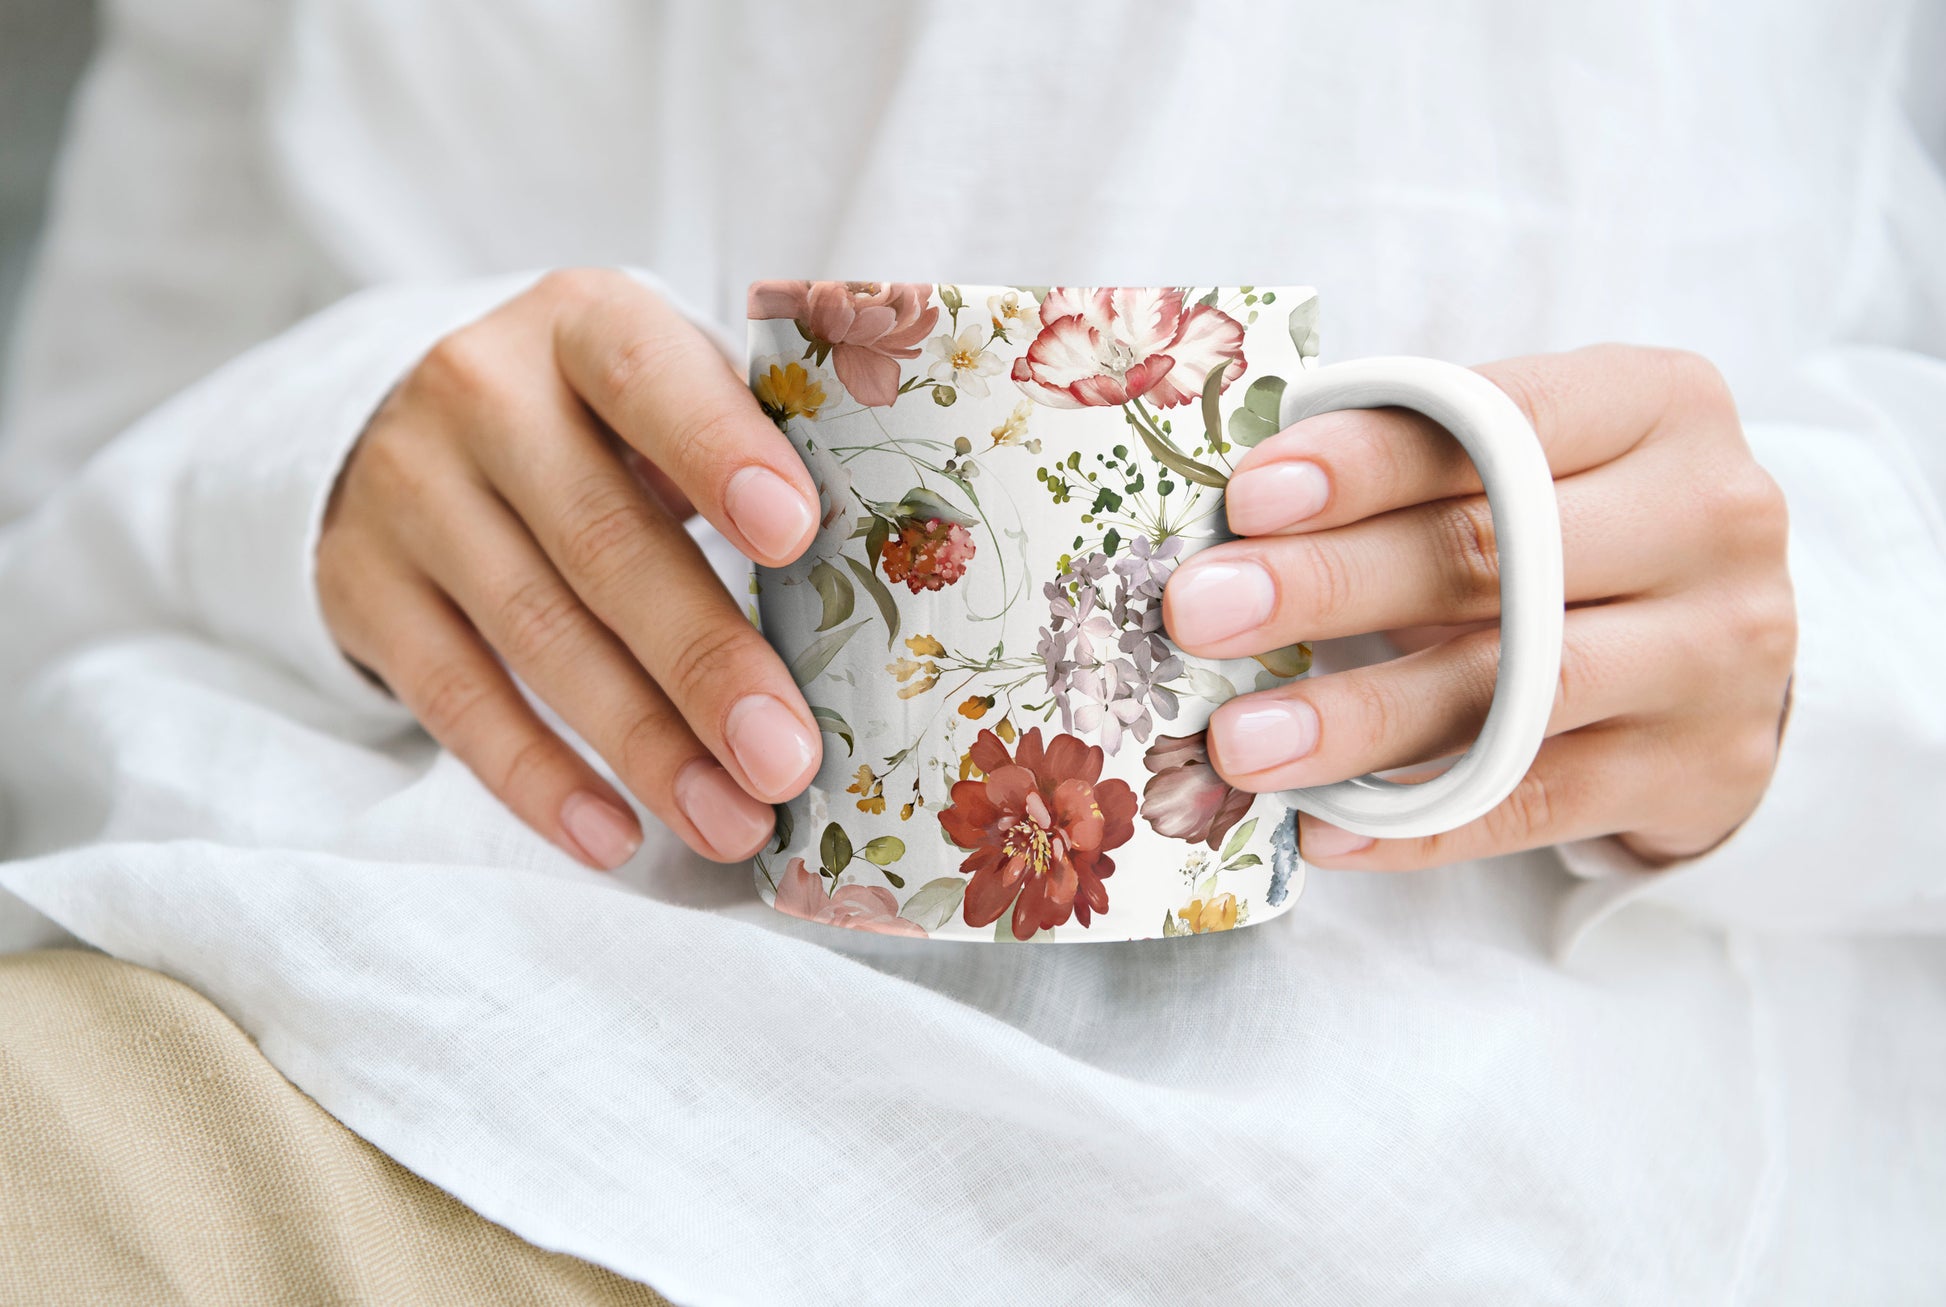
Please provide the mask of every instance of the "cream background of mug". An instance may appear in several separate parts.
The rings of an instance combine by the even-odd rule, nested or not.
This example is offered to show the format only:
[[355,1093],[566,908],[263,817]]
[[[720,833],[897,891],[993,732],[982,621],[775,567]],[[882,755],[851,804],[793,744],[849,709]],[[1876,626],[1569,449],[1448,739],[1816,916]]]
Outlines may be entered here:
[[[924,286],[936,317],[918,357],[900,361],[900,388],[889,404],[860,404],[836,374],[840,361],[785,316],[749,322],[752,383],[809,465],[820,488],[822,526],[815,542],[791,568],[758,570],[760,625],[792,666],[827,731],[825,761],[810,789],[782,809],[779,841],[757,859],[758,893],[774,904],[786,876],[795,876],[818,920],[881,931],[920,926],[933,938],[1012,941],[1009,915],[975,926],[962,900],[971,850],[954,843],[943,823],[979,732],[1006,722],[1019,734],[1038,727],[1048,745],[1069,732],[1103,753],[1103,785],[1121,781],[1142,805],[1104,883],[1108,910],[1031,934],[1034,943],[1138,939],[1261,923],[1289,910],[1303,887],[1292,812],[1274,796],[1258,796],[1199,839],[1171,838],[1156,825],[1183,776],[1150,773],[1173,757],[1164,739],[1199,739],[1211,710],[1229,696],[1284,681],[1260,659],[1203,660],[1166,648],[1180,668],[1156,684],[1127,685],[1143,607],[1159,629],[1160,597],[1116,606],[1138,530],[1181,541],[1179,558],[1230,537],[1214,484],[1246,447],[1272,433],[1283,385],[1316,364],[1318,303],[1312,287],[1193,288],[1180,298],[1184,319],[1201,307],[1235,320],[1243,364],[1213,397],[1223,449],[1207,448],[1205,368],[1195,367],[1188,402],[1153,408],[1174,369],[1139,389],[1145,345],[1114,362],[1129,370],[1130,403],[1109,403],[1112,385],[1061,408],[1017,371],[1048,323],[1047,287]],[[928,497],[918,513],[958,515],[973,553],[941,575],[915,576],[868,552],[874,520],[908,520],[915,490]],[[1075,623],[1089,623],[1101,677],[1049,676],[1043,652]],[[1024,298],[1035,316],[1008,332],[991,324]],[[1069,570],[1093,556],[1101,579],[1090,584]],[[812,417],[801,394],[814,385],[823,396]],[[1081,585],[1099,588],[1098,608],[1079,599]],[[1110,722],[1119,710],[1141,723],[1134,731]],[[886,921],[887,895],[899,901],[899,921]],[[954,368],[953,341],[970,349]],[[808,895],[813,874],[828,901]]]

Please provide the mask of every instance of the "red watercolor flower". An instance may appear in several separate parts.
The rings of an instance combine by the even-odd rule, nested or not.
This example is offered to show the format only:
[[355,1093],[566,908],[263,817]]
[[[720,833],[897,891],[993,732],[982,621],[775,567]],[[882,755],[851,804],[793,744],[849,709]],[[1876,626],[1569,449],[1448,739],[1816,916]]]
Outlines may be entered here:
[[938,518],[908,518],[884,543],[880,552],[880,564],[887,579],[894,584],[903,581],[914,595],[923,591],[936,591],[961,579],[975,553],[974,539],[963,525]]
[[1011,377],[1033,400],[1054,407],[1119,406],[1144,397],[1158,407],[1173,407],[1199,398],[1208,375],[1227,359],[1221,385],[1224,389],[1244,374],[1243,328],[1234,318],[1210,305],[1195,305],[1185,310],[1181,290],[1148,288],[1088,289],[1055,287],[1040,303],[1041,330],[1012,368]]
[[970,750],[972,762],[985,773],[983,779],[959,781],[951,790],[952,805],[938,815],[943,830],[957,846],[971,851],[960,867],[970,875],[962,911],[967,925],[979,927],[994,923],[1012,905],[1011,930],[1017,940],[1077,918],[1084,927],[1109,906],[1104,881],[1115,869],[1108,852],[1132,838],[1137,804],[1132,789],[1120,779],[1101,780],[1104,752],[1070,734],[1059,734],[1044,750],[1039,727],[1021,737],[1013,755],[992,731],[983,729]]
[[829,351],[838,379],[852,396],[865,406],[890,406],[897,397],[900,378],[899,360],[915,358],[939,318],[939,309],[929,304],[934,289],[929,285],[859,282],[761,281],[749,286],[747,315],[754,320],[791,318],[814,347]]
[[1144,766],[1154,774],[1143,790],[1141,815],[1159,834],[1191,843],[1204,842],[1212,849],[1219,849],[1225,836],[1247,814],[1256,796],[1229,786],[1210,764],[1204,731],[1183,737],[1158,737],[1144,755]]

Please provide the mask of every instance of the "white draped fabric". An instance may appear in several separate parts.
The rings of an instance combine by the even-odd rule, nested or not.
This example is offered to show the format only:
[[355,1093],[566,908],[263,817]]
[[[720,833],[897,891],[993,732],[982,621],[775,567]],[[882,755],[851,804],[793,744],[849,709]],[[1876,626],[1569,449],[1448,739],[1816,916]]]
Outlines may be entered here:
[[[1946,14],[1922,0],[1644,0],[1513,4],[759,3],[117,0],[77,110],[44,254],[12,363],[0,464],[0,948],[71,937],[184,979],[232,1013],[283,1072],[357,1132],[518,1234],[642,1278],[682,1303],[1139,1302],[1923,1303],[1946,1290],[1946,742],[1946,85]],[[1617,338],[1698,348],[1726,370],[1759,454],[1790,495],[1803,645],[1783,763],[1758,815],[1710,857],[1650,874],[1605,842],[1398,877],[1315,872],[1290,917],[1230,935],[1070,950],[862,940],[769,914],[742,871],[703,864],[658,831],[618,879],[587,872],[519,825],[336,654],[315,607],[309,565],[321,503],[365,416],[425,348],[550,265],[595,262],[645,268],[705,324],[735,330],[745,281],[762,275],[1085,283],[1310,282],[1323,288],[1325,359],[1407,351],[1467,361]]]

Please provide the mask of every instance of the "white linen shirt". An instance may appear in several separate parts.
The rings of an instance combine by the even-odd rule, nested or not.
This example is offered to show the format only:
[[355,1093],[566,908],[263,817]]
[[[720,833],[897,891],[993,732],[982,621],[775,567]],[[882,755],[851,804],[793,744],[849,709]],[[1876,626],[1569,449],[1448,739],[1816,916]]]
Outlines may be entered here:
[[[234,1015],[287,1075],[358,1132],[498,1222],[699,1303],[976,1301],[1905,1302],[1946,1294],[1946,682],[1935,666],[1946,632],[1946,15],[1920,0],[1449,4],[911,4],[116,0],[76,110],[47,241],[11,362],[0,464],[0,945],[71,936],[186,979]],[[1773,787],[1747,826],[1706,858],[1652,873],[1605,841],[1404,877],[1315,872],[1291,918],[1224,937],[1081,950],[903,947],[790,924],[760,908],[744,872],[705,865],[657,830],[616,887],[527,832],[338,655],[318,614],[310,567],[324,496],[374,405],[434,340],[515,293],[538,268],[584,262],[636,266],[708,328],[735,331],[748,279],[774,276],[1099,284],[1310,282],[1323,289],[1325,359],[1407,352],[1470,361],[1616,338],[1698,349],[1729,376],[1757,454],[1787,490],[1802,633],[1793,709]]]

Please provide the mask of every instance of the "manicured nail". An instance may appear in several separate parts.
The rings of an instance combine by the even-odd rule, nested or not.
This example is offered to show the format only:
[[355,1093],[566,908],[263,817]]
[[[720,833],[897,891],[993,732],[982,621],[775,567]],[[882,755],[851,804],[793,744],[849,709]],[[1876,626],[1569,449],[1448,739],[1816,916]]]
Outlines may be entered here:
[[1305,459],[1274,462],[1245,470],[1231,479],[1224,495],[1231,529],[1241,535],[1265,534],[1286,529],[1318,514],[1325,507],[1330,495],[1329,479],[1321,466]]
[[1326,859],[1352,854],[1371,847],[1376,841],[1371,837],[1358,835],[1322,820],[1304,823],[1300,840],[1300,853],[1307,858]]
[[1302,700],[1290,699],[1267,702],[1236,700],[1217,709],[1210,726],[1224,769],[1232,773],[1252,773],[1288,764],[1308,756],[1317,746],[1320,731],[1318,714],[1312,706]]
[[1258,628],[1269,620],[1277,598],[1274,584],[1266,569],[1253,562],[1202,561],[1193,559],[1180,567],[1166,584],[1171,604],[1170,633],[1180,645],[1191,646],[1209,645]]
[[727,484],[724,499],[725,509],[733,524],[765,559],[784,559],[811,532],[816,520],[816,510],[800,490],[766,467],[749,466],[736,473]]
[[742,856],[758,848],[773,826],[774,814],[769,806],[747,795],[726,770],[713,761],[699,759],[691,762],[678,776],[673,789],[677,805],[713,851],[727,858]]
[[725,732],[733,754],[761,795],[782,801],[818,758],[818,739],[780,700],[765,694],[749,694],[735,701],[726,717]]
[[576,791],[565,800],[560,811],[560,822],[569,837],[589,861],[606,870],[614,870],[627,862],[641,844],[641,837],[633,818],[607,799],[586,791]]

